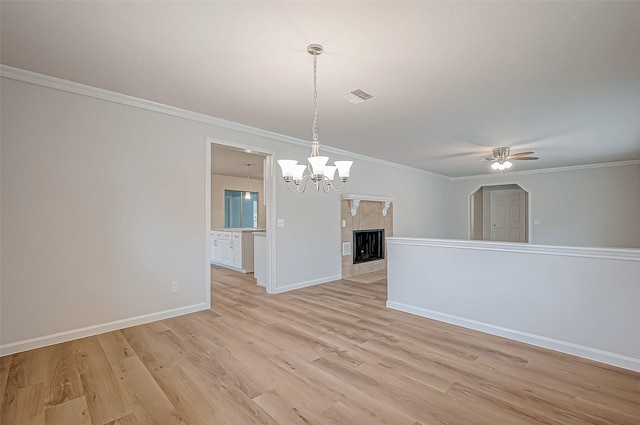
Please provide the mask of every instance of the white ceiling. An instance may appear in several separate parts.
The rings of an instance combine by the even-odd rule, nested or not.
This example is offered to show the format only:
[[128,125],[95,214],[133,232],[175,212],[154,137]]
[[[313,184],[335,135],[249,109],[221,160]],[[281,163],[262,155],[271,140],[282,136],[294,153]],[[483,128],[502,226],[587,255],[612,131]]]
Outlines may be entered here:
[[[252,179],[262,180],[264,175],[263,171],[264,169],[263,162],[265,155],[252,153],[242,150],[229,147],[225,147],[216,144],[212,144],[211,155],[211,173],[215,174],[247,178],[247,174]],[[248,168],[247,164],[252,164]]]
[[[318,132],[322,144],[454,177],[490,173],[488,163],[464,165],[490,153],[494,146],[512,146],[512,152],[534,150],[541,160],[516,162],[512,171],[640,159],[640,2],[128,2],[14,2],[1,1],[1,63],[190,110],[303,139],[310,139],[312,118],[312,57],[305,51],[309,43],[321,43],[326,51],[318,59]],[[375,95],[374,99],[356,106],[340,98],[358,87]]]

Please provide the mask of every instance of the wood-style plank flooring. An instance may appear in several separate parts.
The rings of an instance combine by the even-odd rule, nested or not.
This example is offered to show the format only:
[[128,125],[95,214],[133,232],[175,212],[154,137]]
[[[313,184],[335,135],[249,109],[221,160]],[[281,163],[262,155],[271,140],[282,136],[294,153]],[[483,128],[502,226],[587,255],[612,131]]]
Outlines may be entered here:
[[213,267],[211,310],[95,336],[0,358],[0,416],[2,425],[118,425],[317,424],[392,425],[445,424],[640,424],[640,374],[395,311],[385,309],[386,287],[384,279],[369,284],[344,280],[268,297],[251,276]]

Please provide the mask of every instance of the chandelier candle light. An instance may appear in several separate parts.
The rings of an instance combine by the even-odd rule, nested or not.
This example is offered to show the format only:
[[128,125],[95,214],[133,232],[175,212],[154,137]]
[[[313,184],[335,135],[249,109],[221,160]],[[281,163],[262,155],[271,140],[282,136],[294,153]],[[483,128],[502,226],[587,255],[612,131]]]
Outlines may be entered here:
[[[325,156],[320,156],[319,149],[319,143],[316,129],[317,121],[317,84],[316,80],[317,68],[317,56],[323,52],[323,47],[318,44],[310,44],[307,48],[308,53],[313,56],[313,87],[314,109],[314,118],[312,128],[312,143],[311,156],[307,159],[308,163],[307,165],[298,164],[296,160],[278,160],[283,176],[289,190],[293,192],[303,193],[308,182],[312,181],[315,185],[317,192],[321,188],[326,194],[331,189],[338,192],[342,191],[348,178],[352,161],[335,161],[333,165],[326,165],[329,158]],[[342,185],[339,189],[334,183],[334,179],[337,170]]]

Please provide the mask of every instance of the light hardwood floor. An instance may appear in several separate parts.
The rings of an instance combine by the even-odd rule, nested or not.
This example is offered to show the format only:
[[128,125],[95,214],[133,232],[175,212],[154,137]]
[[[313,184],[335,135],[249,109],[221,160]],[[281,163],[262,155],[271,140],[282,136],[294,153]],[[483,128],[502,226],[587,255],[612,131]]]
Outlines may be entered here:
[[170,425],[323,424],[409,424],[640,424],[640,374],[395,311],[385,309],[386,288],[384,279],[369,284],[345,280],[268,297],[251,277],[213,267],[211,310],[95,336],[0,358],[1,425],[148,424]]

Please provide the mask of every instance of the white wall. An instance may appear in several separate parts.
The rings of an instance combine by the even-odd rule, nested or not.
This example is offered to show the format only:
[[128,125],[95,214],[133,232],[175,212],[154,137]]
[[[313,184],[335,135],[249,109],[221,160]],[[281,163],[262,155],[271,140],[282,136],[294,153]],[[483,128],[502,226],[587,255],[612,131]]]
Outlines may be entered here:
[[[139,109],[9,80],[3,78],[1,106],[2,168],[2,268],[1,343],[5,344],[175,309],[205,308],[205,269],[202,265],[205,245],[204,182],[205,144],[197,127],[180,125],[183,120]],[[170,281],[181,281],[181,293],[170,294]]]
[[[450,180],[414,170],[383,165],[356,159],[351,169],[351,176],[343,193],[332,192],[327,194],[318,193],[309,187],[304,194],[289,193],[281,183],[281,175],[278,170],[277,218],[285,219],[285,228],[278,228],[278,246],[290,247],[285,257],[278,251],[278,286],[283,289],[291,289],[310,283],[306,278],[309,273],[308,267],[318,275],[329,272],[332,279],[341,277],[340,194],[363,194],[394,197],[394,235],[422,237],[448,237],[448,201]],[[298,149],[286,157],[305,158],[310,152],[306,149]],[[330,160],[354,159],[329,153]],[[297,219],[299,226],[291,226]]]
[[225,203],[224,194],[225,190],[247,191],[247,183],[251,192],[258,192],[258,227],[263,229],[266,228],[266,208],[263,202],[264,198],[264,180],[250,179],[248,183],[246,178],[241,178],[216,174],[211,175],[211,228],[225,228]]
[[[352,177],[349,181],[346,193],[385,196],[394,198],[393,206],[394,222],[393,226],[394,236],[427,237],[449,237],[449,195],[451,183],[450,179],[421,172],[394,168],[363,162],[356,162],[352,168]],[[339,214],[339,203],[336,208]]]
[[[0,353],[4,354],[207,307],[208,282],[206,182],[206,137],[275,152],[276,159],[286,157],[307,158],[310,148],[282,141],[288,138],[220,120],[18,70],[7,73],[4,67],[1,82],[1,210]],[[331,280],[340,276],[340,214],[338,193],[325,194],[309,191],[301,196],[287,192],[277,170],[277,218],[285,218],[286,226],[276,230],[276,292]],[[394,196],[395,231],[399,235],[439,237],[448,234],[448,180],[413,171],[355,159],[348,192]],[[170,294],[170,281],[181,281],[181,293]],[[26,80],[64,89],[60,90],[22,81]],[[333,161],[339,156],[326,151]]]
[[530,243],[549,245],[619,247],[640,247],[640,227],[638,220],[640,213],[640,165],[636,164],[521,174],[512,173],[467,179],[457,179],[452,183],[451,204],[451,238],[468,239],[469,215],[468,197],[480,186],[509,184],[516,183],[529,193],[529,201],[531,212],[530,221],[540,218],[541,224],[530,224]]
[[638,335],[640,287],[640,250],[550,247],[535,245],[477,241],[425,240],[390,238],[388,242],[388,307],[568,353],[640,371],[640,339]]

